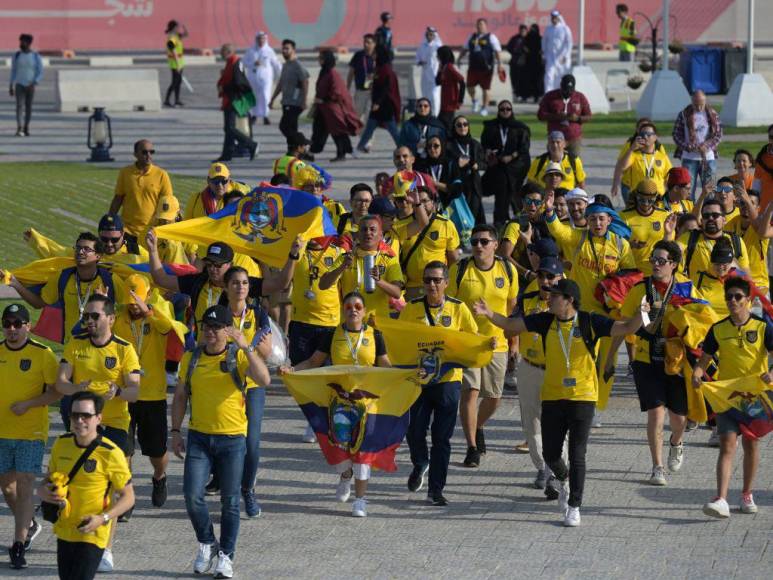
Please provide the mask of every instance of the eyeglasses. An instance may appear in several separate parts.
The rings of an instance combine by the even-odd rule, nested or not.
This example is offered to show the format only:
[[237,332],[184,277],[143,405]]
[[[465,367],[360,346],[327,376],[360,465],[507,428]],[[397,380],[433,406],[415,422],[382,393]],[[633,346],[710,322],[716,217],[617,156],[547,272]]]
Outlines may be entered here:
[[212,185],[225,185],[229,182],[227,178],[210,178],[209,181]]
[[81,321],[85,323],[89,320],[95,321],[99,320],[100,317],[102,313],[96,312],[84,312],[81,317]]
[[104,236],[100,236],[100,240],[105,244],[115,244],[119,243],[123,236],[113,237]]
[[544,271],[538,271],[537,273],[538,277],[540,277],[548,281],[554,280],[554,279],[558,277],[558,275]]
[[501,112],[508,112],[513,110],[512,107],[500,107],[498,110]]
[[733,187],[729,185],[725,185],[721,186],[717,186],[716,191],[719,192],[728,193],[732,191]]
[[426,284],[434,284],[438,285],[445,281],[445,278],[441,277],[424,277],[422,281]]
[[479,246],[485,247],[495,240],[484,238],[474,238],[470,240],[471,247],[472,246],[476,246],[481,245]]
[[714,220],[718,219],[723,216],[723,214],[719,212],[708,212],[706,213],[702,213],[701,215],[704,220],[710,220],[708,219]]
[[12,327],[16,329],[20,329],[25,323],[24,321],[18,319],[12,320],[2,320],[2,327],[5,329],[9,329]]
[[354,302],[352,303],[348,303],[344,305],[344,309],[347,311],[361,311],[364,309],[364,305],[362,303],[358,302]]
[[734,301],[739,302],[745,299],[746,297],[744,294],[739,292],[740,293],[731,293],[725,294],[725,300],[728,302]]
[[640,137],[650,137],[654,135],[655,135],[655,133],[651,131],[646,131],[648,132],[642,132],[640,133]]
[[542,200],[540,199],[526,198],[522,202],[526,205],[534,206],[538,206],[542,204]]
[[83,253],[87,254],[96,253],[96,251],[94,248],[87,246],[79,246],[77,245],[73,247],[73,248],[76,254],[79,253]]
[[351,200],[351,203],[364,204],[368,204],[372,201],[371,199],[355,198]]
[[470,123],[466,122],[460,122],[455,124],[455,127],[460,128],[468,127]]
[[649,262],[653,265],[658,266],[663,266],[667,264],[668,263],[672,263],[673,261],[667,258],[657,257],[653,256],[649,258]]
[[70,414],[71,421],[76,422],[80,420],[87,421],[96,416],[96,413],[79,412],[75,411],[71,411]]
[[146,155],[153,155],[157,152],[156,151],[155,149],[144,149],[139,152]]

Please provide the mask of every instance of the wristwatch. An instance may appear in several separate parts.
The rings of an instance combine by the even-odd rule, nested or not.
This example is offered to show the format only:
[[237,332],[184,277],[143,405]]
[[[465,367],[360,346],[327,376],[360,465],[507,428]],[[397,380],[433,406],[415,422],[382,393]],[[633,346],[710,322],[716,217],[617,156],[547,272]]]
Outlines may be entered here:
[[255,345],[251,344],[247,347],[246,351],[249,353],[252,353],[256,351]]
[[111,516],[106,512],[103,512],[101,515],[103,519],[104,520],[103,525],[107,525],[110,521],[111,520]]

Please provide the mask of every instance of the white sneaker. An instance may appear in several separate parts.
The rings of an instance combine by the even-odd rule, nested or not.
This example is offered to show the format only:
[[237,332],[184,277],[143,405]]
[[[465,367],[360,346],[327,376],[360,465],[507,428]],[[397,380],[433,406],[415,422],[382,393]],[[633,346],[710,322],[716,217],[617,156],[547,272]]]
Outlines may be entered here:
[[112,550],[106,548],[104,551],[97,570],[98,573],[108,573],[114,571],[114,562],[113,557]]
[[745,514],[754,514],[758,512],[758,509],[754,501],[752,493],[742,494],[741,498],[740,507],[740,511]]
[[199,543],[193,569],[195,574],[205,574],[210,570],[214,562],[216,555],[212,549],[214,545],[203,543]]
[[367,517],[367,500],[364,498],[355,498],[353,504],[352,517]]
[[667,484],[664,467],[660,466],[654,466],[652,469],[651,475],[649,479],[649,484],[655,486],[666,486]]
[[718,432],[716,426],[712,427],[712,431],[710,437],[708,441],[708,446],[717,448],[720,447],[720,440]]
[[345,478],[341,475],[336,491],[336,498],[339,502],[343,503],[347,502],[350,496],[351,492],[352,481],[353,477]]
[[217,563],[214,572],[214,578],[219,579],[233,578],[233,567],[231,558],[223,552],[219,550],[217,557]]
[[668,467],[669,471],[674,472],[678,472],[682,466],[683,460],[683,450],[684,446],[681,442],[677,445],[670,445],[668,460]]
[[594,415],[592,421],[592,428],[601,428],[602,426],[602,412],[597,409],[595,410],[594,411]]
[[576,527],[580,526],[581,522],[580,509],[577,507],[568,507],[565,514],[563,525],[566,527]]
[[730,510],[727,501],[723,498],[718,497],[703,506],[703,513],[708,516],[721,519],[730,517]]
[[480,109],[480,115],[484,117],[488,116],[488,114],[489,114],[487,109],[485,106]]
[[178,376],[176,372],[167,372],[166,375],[166,383],[168,387],[172,387],[172,388],[176,387],[176,386],[178,382]]
[[302,440],[307,443],[313,443],[317,441],[315,433],[312,428],[310,424],[307,424],[303,435]]
[[563,481],[557,480],[559,489],[558,504],[559,509],[563,514],[569,508],[568,504],[569,492],[569,485],[568,480]]
[[478,113],[480,110],[480,105],[478,100],[477,99],[473,99],[472,102],[472,112],[474,113]]

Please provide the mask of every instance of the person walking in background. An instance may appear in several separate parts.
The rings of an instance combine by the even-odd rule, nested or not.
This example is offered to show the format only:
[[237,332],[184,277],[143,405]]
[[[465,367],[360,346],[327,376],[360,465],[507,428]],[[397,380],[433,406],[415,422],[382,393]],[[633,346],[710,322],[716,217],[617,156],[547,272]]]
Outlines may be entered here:
[[[486,19],[480,17],[476,22],[476,32],[472,34],[462,49],[459,56],[459,63],[469,52],[469,63],[467,75],[467,90],[472,100],[472,113],[480,112],[481,116],[488,116],[487,106],[489,101],[489,93],[494,72],[495,64],[500,75],[504,73],[500,57],[502,48],[499,40],[494,34],[489,32]],[[482,100],[479,104],[475,97],[475,86],[481,86]]]
[[448,133],[452,133],[454,116],[463,102],[465,91],[465,82],[464,78],[455,66],[455,58],[452,49],[447,46],[440,46],[437,52],[439,67],[435,82],[440,88],[441,93],[440,100],[440,111],[438,118],[444,125]]
[[370,114],[368,120],[357,147],[357,152],[369,153],[369,143],[377,126],[383,127],[390,133],[396,146],[399,139],[397,125],[401,111],[401,101],[397,77],[392,67],[389,53],[384,46],[379,45],[376,49],[376,69],[372,89],[372,102]]
[[548,92],[558,88],[560,79],[571,71],[571,54],[573,42],[571,30],[565,23],[559,11],[553,10],[551,14],[551,24],[546,28],[542,41],[542,52],[545,65],[544,82],[544,91]]
[[446,138],[446,129],[442,122],[432,115],[430,111],[432,106],[429,98],[425,97],[421,97],[416,102],[416,114],[410,119],[403,122],[400,133],[399,141],[399,145],[409,147],[416,158],[425,158],[428,154],[427,149],[429,139],[434,136],[439,137],[444,142]]
[[282,44],[282,55],[285,60],[280,76],[269,103],[269,108],[273,108],[273,103],[281,92],[282,116],[279,124],[279,128],[286,139],[298,133],[298,118],[306,106],[309,81],[309,74],[305,67],[298,61],[296,53],[296,43],[290,39],[283,39]]
[[258,148],[258,144],[242,132],[236,128],[237,113],[233,105],[236,100],[251,90],[250,84],[247,79],[243,63],[236,54],[233,44],[224,44],[221,49],[221,55],[225,62],[225,66],[217,83],[218,91],[221,98],[221,109],[224,115],[224,141],[221,156],[215,161],[226,162],[232,159],[235,142],[249,149],[250,155],[250,160],[253,160]]
[[363,48],[355,52],[349,63],[346,85],[349,91],[354,83],[354,107],[361,121],[364,122],[370,109],[372,83],[375,71],[375,56],[376,40],[374,34],[364,34],[363,39]]
[[619,43],[619,61],[624,62],[632,62],[635,58],[636,47],[639,42],[636,32],[636,25],[634,20],[629,15],[629,9],[627,5],[622,3],[616,5],[616,15],[620,20]]
[[510,77],[513,99],[520,99],[522,103],[526,100],[524,88],[527,84],[527,80],[524,73],[526,66],[526,43],[528,28],[524,23],[519,26],[518,33],[512,36],[505,47],[511,56],[509,65],[510,71]]
[[[167,61],[172,75],[170,84],[167,90],[164,102],[165,106],[169,107],[184,106],[180,99],[180,93],[183,76],[184,62],[183,56],[184,51],[182,39],[188,36],[188,32],[184,25],[175,20],[170,20],[165,31],[167,38],[166,46],[167,52]],[[169,100],[174,93],[175,100],[174,104]]]
[[526,63],[524,74],[524,100],[530,98],[536,103],[540,97],[544,94],[544,67],[542,49],[542,39],[538,25],[535,22],[530,28],[525,41]]
[[16,111],[17,127],[16,136],[29,136],[29,127],[32,111],[35,88],[42,78],[43,72],[43,64],[39,53],[31,49],[33,36],[29,34],[21,34],[19,38],[19,49],[12,58],[9,91],[10,96],[16,96]]
[[380,15],[381,26],[377,28],[374,34],[377,46],[384,47],[390,62],[394,59],[393,40],[393,32],[391,26],[393,18],[392,14],[389,12],[382,12]]
[[254,46],[246,51],[243,60],[247,76],[256,100],[256,105],[250,109],[250,119],[251,123],[262,117],[264,126],[270,124],[268,104],[271,96],[274,79],[281,74],[281,67],[275,52],[268,44],[267,34],[261,31],[256,34]]
[[429,100],[431,104],[431,114],[437,116],[440,110],[440,88],[435,81],[439,67],[439,62],[437,56],[438,48],[443,45],[435,27],[429,26],[426,29],[424,38],[416,53],[416,65],[422,67],[421,80],[421,96]]
[[691,197],[694,198],[699,176],[703,189],[710,183],[714,183],[716,176],[716,160],[718,156],[718,147],[722,139],[722,127],[718,112],[707,104],[705,93],[701,90],[696,90],[692,96],[692,102],[680,112],[674,124],[672,136],[677,147],[673,158],[681,158],[683,167],[687,168],[690,172],[692,180],[692,186]]
[[561,131],[566,139],[567,150],[575,156],[579,156],[582,139],[582,124],[590,121],[592,114],[588,101],[584,94],[575,90],[575,77],[569,73],[561,77],[560,88],[548,92],[542,97],[537,115],[538,119],[547,123],[547,132]]

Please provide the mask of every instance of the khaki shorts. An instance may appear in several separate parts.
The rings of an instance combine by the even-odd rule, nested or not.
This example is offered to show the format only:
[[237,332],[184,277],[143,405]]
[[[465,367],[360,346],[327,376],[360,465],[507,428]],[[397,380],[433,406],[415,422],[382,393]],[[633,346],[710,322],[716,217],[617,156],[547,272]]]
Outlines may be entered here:
[[479,396],[482,398],[492,398],[497,399],[502,397],[504,385],[504,380],[507,368],[508,356],[508,351],[503,352],[495,352],[491,362],[486,366],[482,368],[469,368],[464,370],[463,375],[463,389],[471,389],[480,391]]

